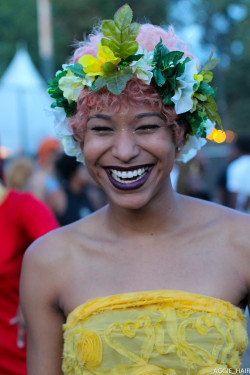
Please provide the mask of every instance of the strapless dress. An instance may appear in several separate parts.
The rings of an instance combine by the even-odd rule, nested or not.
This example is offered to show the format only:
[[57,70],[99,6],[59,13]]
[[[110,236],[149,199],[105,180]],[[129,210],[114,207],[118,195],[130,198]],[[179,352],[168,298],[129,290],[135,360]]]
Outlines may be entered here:
[[172,290],[160,290],[157,291],[125,293],[108,297],[101,297],[90,300],[74,309],[68,316],[66,323],[63,325],[64,335],[63,363],[62,368],[65,375],[175,375],[204,375],[220,373],[235,373],[240,367],[242,355],[247,345],[247,334],[244,314],[241,309],[228,302],[215,298],[188,292]]

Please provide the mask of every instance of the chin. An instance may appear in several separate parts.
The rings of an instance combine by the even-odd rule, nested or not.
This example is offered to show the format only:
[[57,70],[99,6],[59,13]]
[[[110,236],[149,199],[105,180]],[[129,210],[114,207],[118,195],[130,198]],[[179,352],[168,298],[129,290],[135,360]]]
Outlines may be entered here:
[[114,207],[115,206],[118,208],[126,209],[130,211],[136,211],[144,209],[152,203],[152,197],[146,197],[141,194],[123,194],[125,195],[121,195],[118,197],[110,197],[109,202],[110,200],[110,204]]

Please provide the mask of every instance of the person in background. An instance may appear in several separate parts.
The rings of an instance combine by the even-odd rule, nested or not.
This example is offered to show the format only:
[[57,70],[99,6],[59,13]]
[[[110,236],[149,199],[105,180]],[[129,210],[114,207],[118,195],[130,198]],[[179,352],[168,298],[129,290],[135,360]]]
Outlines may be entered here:
[[233,141],[235,142],[231,143],[228,147],[228,151],[226,157],[224,161],[224,165],[219,172],[216,180],[215,193],[215,202],[216,202],[225,206],[230,207],[231,207],[231,195],[227,187],[227,170],[230,163],[237,159],[240,155],[240,154],[239,150],[237,146],[237,142]]
[[63,204],[64,200],[64,196],[59,183],[55,174],[55,166],[56,160],[60,157],[61,153],[61,144],[57,139],[53,138],[45,138],[41,143],[38,148],[37,156],[38,158],[37,167],[28,182],[28,190],[32,192],[36,196],[47,204],[51,208],[54,213],[58,212]]
[[206,180],[205,175],[206,177],[207,160],[205,156],[199,151],[196,156],[186,164],[179,164],[179,173],[177,183],[177,191],[178,193],[205,200],[210,201],[212,197],[207,186]]
[[17,190],[6,188],[3,184],[3,171],[1,167],[0,175],[0,270],[0,375],[26,375],[26,363],[25,336],[22,314],[19,308],[19,282],[22,260],[26,249],[33,241],[59,226],[54,215],[50,209],[41,201],[34,196],[29,192],[21,192]]
[[56,161],[56,169],[58,176],[60,182],[61,180],[61,187],[64,193],[64,202],[56,213],[60,225],[66,225],[87,216],[101,206],[98,200],[98,196],[93,196],[93,192],[94,182],[85,167],[74,158],[64,154]]
[[229,203],[230,207],[234,208],[241,211],[250,213],[250,136],[244,136],[237,139],[235,144],[236,152],[238,152],[238,157],[230,163],[227,168],[226,175],[226,185],[228,190],[230,194],[229,199]]
[[26,156],[17,157],[10,161],[8,165],[8,167],[5,172],[6,185],[7,187],[12,189],[16,189],[20,191],[25,191],[29,188],[27,186],[28,182],[32,175],[34,170],[34,163],[32,159]]

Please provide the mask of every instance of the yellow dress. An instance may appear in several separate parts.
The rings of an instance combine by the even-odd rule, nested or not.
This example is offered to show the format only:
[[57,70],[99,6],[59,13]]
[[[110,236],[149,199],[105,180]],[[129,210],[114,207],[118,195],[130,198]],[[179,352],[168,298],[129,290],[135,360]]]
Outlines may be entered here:
[[219,299],[188,292],[172,290],[160,290],[156,291],[128,293],[107,297],[102,297],[91,300],[73,310],[69,315],[63,327],[64,333],[63,369],[64,375],[168,375],[205,375],[225,372],[233,373],[239,368],[242,355],[247,345],[247,336],[244,315],[241,310],[230,303]]

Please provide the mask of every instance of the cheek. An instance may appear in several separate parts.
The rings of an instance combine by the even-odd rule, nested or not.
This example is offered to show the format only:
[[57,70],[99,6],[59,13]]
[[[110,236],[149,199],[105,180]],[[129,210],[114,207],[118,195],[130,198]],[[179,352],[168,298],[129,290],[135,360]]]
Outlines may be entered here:
[[90,136],[86,135],[84,141],[84,142],[81,146],[82,152],[84,156],[86,164],[88,163],[91,164],[95,164],[105,151],[107,148],[107,142],[105,142],[103,138],[99,137]]
[[151,148],[152,152],[154,151],[160,159],[162,158],[166,158],[166,160],[170,157],[174,157],[175,155],[175,149],[176,147],[173,141],[171,134],[163,134],[163,136],[159,135],[153,139],[148,144],[149,148]]

